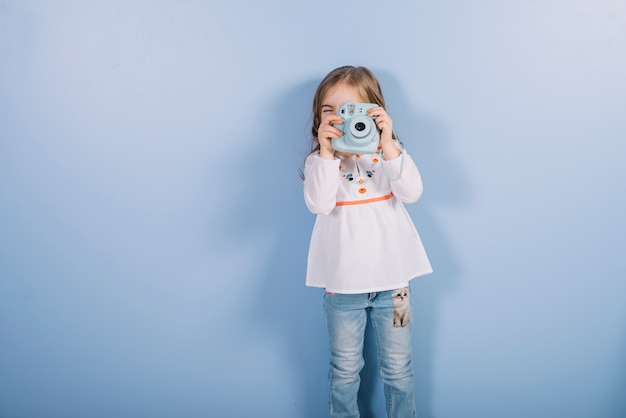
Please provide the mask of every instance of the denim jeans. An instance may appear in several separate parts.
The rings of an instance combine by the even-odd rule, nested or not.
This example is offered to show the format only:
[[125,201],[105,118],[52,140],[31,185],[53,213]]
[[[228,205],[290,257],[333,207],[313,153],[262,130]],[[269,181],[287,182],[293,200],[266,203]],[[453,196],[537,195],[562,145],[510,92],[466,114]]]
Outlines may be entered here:
[[[411,321],[405,326],[394,326],[394,306],[392,297],[394,290],[362,294],[334,294],[326,293],[324,297],[324,307],[330,342],[330,370],[329,375],[330,397],[330,414],[332,418],[359,417],[357,398],[360,382],[360,372],[364,365],[363,352],[365,331],[369,313],[377,345],[379,374],[384,386],[387,413],[390,418],[416,417],[415,409],[411,341]],[[411,299],[409,294],[408,301],[409,305]]]

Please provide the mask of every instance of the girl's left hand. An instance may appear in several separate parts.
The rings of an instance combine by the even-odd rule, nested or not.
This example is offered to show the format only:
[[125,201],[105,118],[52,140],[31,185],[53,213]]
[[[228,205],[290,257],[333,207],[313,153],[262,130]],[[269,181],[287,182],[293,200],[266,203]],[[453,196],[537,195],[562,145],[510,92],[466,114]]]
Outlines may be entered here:
[[381,132],[380,139],[381,145],[386,142],[391,142],[392,140],[393,124],[392,120],[384,108],[380,107],[376,107],[369,110],[368,113],[368,117],[375,117],[375,123],[378,128]]
[[397,157],[400,153],[393,140],[393,122],[391,118],[383,107],[376,107],[368,110],[368,117],[375,117],[375,124],[381,132],[380,135],[380,144],[383,149],[383,154],[388,157],[384,159],[389,159]]

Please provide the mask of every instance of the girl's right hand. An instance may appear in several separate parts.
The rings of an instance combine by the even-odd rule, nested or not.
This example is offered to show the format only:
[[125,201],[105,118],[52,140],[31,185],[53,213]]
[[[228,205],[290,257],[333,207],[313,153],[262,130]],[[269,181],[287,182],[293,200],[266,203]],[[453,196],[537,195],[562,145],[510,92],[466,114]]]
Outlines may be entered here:
[[334,159],[334,150],[332,146],[331,140],[342,136],[343,132],[332,125],[337,124],[342,124],[343,120],[337,114],[329,114],[327,115],[322,115],[322,119],[318,129],[318,139],[320,146],[320,157],[328,159]]

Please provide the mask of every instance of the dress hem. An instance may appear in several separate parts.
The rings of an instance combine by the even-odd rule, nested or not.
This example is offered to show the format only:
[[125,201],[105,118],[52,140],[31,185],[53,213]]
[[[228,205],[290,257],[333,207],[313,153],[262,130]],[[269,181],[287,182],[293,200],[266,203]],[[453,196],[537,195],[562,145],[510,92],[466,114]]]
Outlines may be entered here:
[[329,288],[324,284],[320,283],[316,283],[312,281],[306,281],[306,286],[311,287],[322,288],[329,292],[341,294],[358,294],[384,291],[398,289],[407,286],[409,281],[422,276],[427,275],[432,273],[434,271],[432,269],[412,275],[408,281],[405,281],[395,284],[384,285],[361,289],[353,290],[355,289],[339,289]]

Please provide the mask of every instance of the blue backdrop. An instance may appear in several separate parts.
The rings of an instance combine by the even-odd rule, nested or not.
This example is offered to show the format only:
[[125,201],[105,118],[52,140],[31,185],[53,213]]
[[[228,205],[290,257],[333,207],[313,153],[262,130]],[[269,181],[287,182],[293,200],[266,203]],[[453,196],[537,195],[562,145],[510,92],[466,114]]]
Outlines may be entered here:
[[[614,418],[626,416],[626,141],[626,4],[618,0],[539,1],[443,0],[438,2],[316,1],[54,1],[0,0],[0,417],[322,417],[327,415],[327,340],[321,304],[322,291],[304,287],[306,252],[314,217],[304,206],[298,170],[307,151],[312,94],[327,71],[344,64],[367,65],[379,76],[396,130],[420,167],[426,188],[421,201],[409,207],[436,272],[414,282],[414,343],[418,409],[420,417],[523,417]],[[374,346],[368,341],[360,407],[364,417],[384,417],[384,399],[376,375]]]

